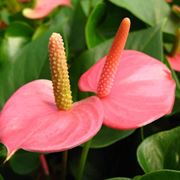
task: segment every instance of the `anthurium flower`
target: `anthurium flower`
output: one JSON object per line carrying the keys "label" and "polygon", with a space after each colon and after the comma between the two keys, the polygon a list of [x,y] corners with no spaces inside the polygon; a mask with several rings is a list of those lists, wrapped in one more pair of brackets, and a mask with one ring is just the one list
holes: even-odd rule
{"label": "anthurium flower", "polygon": [[101,59],[80,77],[79,86],[80,90],[93,92],[97,94],[103,105],[105,111],[104,124],[110,127],[118,129],[130,129],[143,126],[171,112],[175,96],[175,83],[168,68],[164,64],[152,57],[140,52],[133,50],[123,50],[128,34],[130,26],[130,20],[126,17],[122,22],[120,26],[108,55]]}
{"label": "anthurium flower", "polygon": [[52,80],[35,80],[21,87],[12,95],[3,108],[0,115],[0,141],[7,147],[8,153],[8,159],[16,151],[21,148],[22,149],[30,151],[43,152],[52,152],[63,151],[79,145],[87,141],[99,131],[103,121],[104,111],[101,102],[97,96],[93,96],[81,101],[74,103],[72,101],[69,79],[67,65],[63,43],[61,36],[57,33],[53,33],[49,42],[49,52],[51,68]]}
{"label": "anthurium flower", "polygon": [[167,57],[168,61],[173,69],[177,71],[180,71],[180,27],[177,31],[176,39],[174,45],[171,55],[168,55]]}
{"label": "anthurium flower", "polygon": [[179,54],[171,56],[167,56],[168,61],[173,69],[177,71],[180,71],[180,52]]}
{"label": "anthurium flower", "polygon": [[28,18],[33,19],[38,19],[43,18],[49,14],[51,12],[57,7],[61,5],[62,6],[69,6],[71,5],[71,1],[69,0],[36,0],[35,5],[35,7],[33,9],[29,8],[25,8],[23,11],[23,15]]}

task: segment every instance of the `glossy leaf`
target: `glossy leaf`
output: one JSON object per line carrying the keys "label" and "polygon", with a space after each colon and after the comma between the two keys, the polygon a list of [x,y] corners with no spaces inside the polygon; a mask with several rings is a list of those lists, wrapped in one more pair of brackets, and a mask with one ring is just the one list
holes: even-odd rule
{"label": "glossy leaf", "polygon": [[163,59],[163,44],[161,28],[160,26],[153,26],[155,27],[144,29],[146,30],[141,30],[134,32],[130,33],[130,34],[127,41],[126,48],[127,49],[132,49],[144,52],[144,53],[148,54],[153,57],[158,59],[161,60]]}
{"label": "glossy leaf", "polygon": [[[121,21],[123,17],[127,16],[127,13],[123,10],[119,11],[119,8],[109,3],[108,4],[104,3],[100,3],[96,5],[89,16],[87,22],[85,29],[86,41],[88,48],[92,48],[110,38],[114,36],[116,31],[117,31],[119,24]],[[132,22],[134,23],[133,24],[137,21],[136,20]],[[135,27],[134,25],[133,28]]]}
{"label": "glossy leaf", "polygon": [[104,125],[101,129],[93,139],[92,138],[91,148],[101,148],[106,147],[118,141],[127,137],[133,133],[134,131],[135,130],[124,131],[116,130],[109,128],[105,126]]}
{"label": "glossy leaf", "polygon": [[[137,176],[132,179],[133,180],[179,180],[180,178],[180,171],[164,170],[160,171],[157,171],[140,176]],[[108,180],[132,180],[129,178],[116,177],[116,178],[105,179]]]}
{"label": "glossy leaf", "polygon": [[[78,52],[83,50],[84,48],[85,50],[85,32],[84,30],[87,19],[87,18],[83,11],[81,4],[82,1],[80,1],[74,8],[74,10],[72,16],[72,21],[70,29],[70,36],[68,40],[68,44],[71,51],[69,52],[73,51],[73,54],[75,50],[76,51]],[[72,53],[67,54],[71,56],[72,56]]]}
{"label": "glossy leaf", "polygon": [[22,150],[15,153],[15,154],[10,160],[10,165],[13,171],[18,174],[25,175],[23,174],[28,174],[32,172],[37,169],[40,163],[39,160],[39,154],[23,151]]}
{"label": "glossy leaf", "polygon": [[88,19],[86,27],[86,41],[89,48],[92,47],[93,47],[98,44],[104,40],[104,37],[98,36],[94,33],[96,27],[99,21],[102,17],[104,13],[105,9],[105,4],[101,3],[97,5],[92,12]]}
{"label": "glossy leaf", "polygon": [[71,66],[70,71],[71,84],[73,96],[74,101],[76,101],[85,97],[87,97],[88,94],[86,93],[81,93],[78,89],[78,82],[81,74],[83,73],[91,67],[98,59],[99,58],[103,56],[107,53],[109,48],[111,44],[111,40],[109,40],[102,43],[100,44],[94,48],[91,48],[91,49],[84,52],[77,58]]}
{"label": "glossy leaf", "polygon": [[118,177],[116,178],[104,179],[107,180],[131,180],[133,179],[122,177]]}
{"label": "glossy leaf", "polygon": [[[132,13],[134,15],[140,19],[144,22],[152,26],[163,23],[169,18],[164,27],[164,31],[168,33],[172,33],[175,34],[177,26],[177,22],[179,25],[179,22],[173,18],[173,21],[169,19],[171,19],[171,13],[170,6],[164,1],[166,0],[149,0],[148,3],[146,1],[142,0],[120,0],[122,1],[116,0],[108,0],[118,6],[126,9]],[[171,23],[171,28],[169,28],[169,27]]]}
{"label": "glossy leaf", "polygon": [[180,178],[180,171],[164,170],[160,171],[157,171],[150,173],[144,175],[137,178],[137,180],[179,180]]}
{"label": "glossy leaf", "polygon": [[180,154],[180,145],[179,141],[180,135],[180,127],[178,127],[171,130],[158,133],[151,136],[147,138],[142,142],[138,148],[137,153],[137,155],[138,161],[140,165],[145,172],[150,172],[162,169],[169,169],[180,170],[180,158],[179,160]]}
{"label": "glossy leaf", "polygon": [[[159,24],[165,18],[169,15],[169,13],[170,9],[168,5],[165,1],[159,0],[160,1],[153,0],[149,0],[148,3],[146,1],[142,0],[132,0],[134,1],[128,0],[120,0],[122,1],[116,0],[111,0],[109,1],[115,4],[128,10],[136,16],[145,22],[151,25]],[[159,11],[156,10],[158,9]],[[139,8],[140,7],[142,8]]]}

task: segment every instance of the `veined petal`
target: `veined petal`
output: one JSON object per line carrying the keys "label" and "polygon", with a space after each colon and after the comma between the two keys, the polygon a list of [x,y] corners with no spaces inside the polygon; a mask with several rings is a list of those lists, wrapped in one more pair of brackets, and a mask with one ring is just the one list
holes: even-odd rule
{"label": "veined petal", "polygon": [[72,110],[64,111],[58,110],[55,104],[54,99],[52,86],[52,82],[48,80],[37,80],[29,83],[23,86],[18,90],[14,94],[8,101],[5,105],[1,113],[0,118],[0,141],[7,147],[8,151],[8,156],[10,156],[17,150],[21,148],[27,150],[31,151],[46,152],[52,152],[63,151],[72,148],[81,144],[88,140],[98,132],[102,124],[103,118],[103,110],[102,105],[98,97],[93,96],[91,97],[73,104]]}
{"label": "veined petal", "polygon": [[28,18],[33,19],[37,19],[42,18],[46,16],[57,7],[61,5],[64,6],[62,5],[66,6],[70,6],[71,5],[71,1],[69,0],[50,0],[52,1],[48,0],[36,0],[36,4],[34,8],[33,9],[29,8],[25,8],[23,11],[23,15]]}
{"label": "veined petal", "polygon": [[[159,61],[143,53],[137,51],[131,50],[125,50],[122,55],[119,64],[118,71],[116,75],[113,87],[111,92],[107,97],[101,98],[105,111],[105,115],[104,124],[111,127],[119,129],[130,129],[139,127],[147,124],[161,117],[162,116],[171,112],[174,101],[175,95],[175,83],[171,76],[171,73],[165,65]],[[79,86],[82,91],[91,91],[96,93],[97,89],[97,86],[106,57],[104,57],[96,64],[81,76],[79,83]]]}
{"label": "veined petal", "polygon": [[168,61],[170,64],[172,68],[173,69],[177,71],[180,71],[180,53],[174,56],[167,56]]}

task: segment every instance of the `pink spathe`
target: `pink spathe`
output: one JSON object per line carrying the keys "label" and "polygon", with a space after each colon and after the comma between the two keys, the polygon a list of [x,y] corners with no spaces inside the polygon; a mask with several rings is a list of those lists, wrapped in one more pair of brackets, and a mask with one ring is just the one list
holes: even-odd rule
{"label": "pink spathe", "polygon": [[[145,125],[171,112],[173,106],[175,95],[175,83],[171,76],[171,73],[165,65],[159,61],[143,53],[137,51],[131,50],[124,50],[120,58],[116,76],[115,76],[110,94],[100,99],[102,103],[105,110],[104,124],[110,127],[118,129],[130,129],[140,127]],[[88,91],[97,93],[98,84],[104,64],[106,60],[106,56],[97,62],[97,63],[81,76],[79,83],[80,90],[84,91]]]}
{"label": "pink spathe", "polygon": [[43,152],[52,152],[63,151],[72,148],[81,144],[85,142],[94,136],[98,132],[101,127],[103,119],[104,111],[101,102],[98,97],[94,96],[88,98],[84,100],[74,103],[72,109],[67,111],[62,111],[57,109],[54,99],[53,91],[52,86],[52,82],[48,80],[37,80],[29,83],[23,86],[15,92],[5,105],[1,113],[0,118],[0,140],[7,148],[9,157],[16,151],[21,148],[22,149],[30,151]]}
{"label": "pink spathe", "polygon": [[173,69],[177,71],[180,71],[180,53],[178,54],[177,54],[173,56],[167,56],[168,61],[170,64],[172,68]]}
{"label": "pink spathe", "polygon": [[56,8],[56,7],[61,6],[69,6],[71,5],[71,1],[69,0],[36,0],[36,2],[35,7],[31,9],[32,8],[25,8],[23,11],[23,15],[28,18],[33,19],[37,19],[44,18],[46,16]]}

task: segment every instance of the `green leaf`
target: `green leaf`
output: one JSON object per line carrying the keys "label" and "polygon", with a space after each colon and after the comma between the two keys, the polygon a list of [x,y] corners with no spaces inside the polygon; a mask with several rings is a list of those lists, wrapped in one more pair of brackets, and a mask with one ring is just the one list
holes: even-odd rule
{"label": "green leaf", "polygon": [[163,20],[169,15],[170,9],[167,3],[163,0],[150,0],[146,1],[142,0],[119,0],[111,0],[109,1],[113,3],[118,6],[119,6],[128,10],[137,17],[146,23],[150,25],[154,25],[158,24]]}
{"label": "green leaf", "polygon": [[23,174],[28,174],[37,169],[39,165],[39,154],[37,154],[29,152],[24,151],[20,150],[22,151],[19,151],[13,155],[13,156],[10,160],[10,165],[14,172],[18,174],[25,175]]}
{"label": "green leaf", "polygon": [[0,144],[0,158],[6,159],[5,158],[7,154],[7,151],[4,145],[2,144]]}
{"label": "green leaf", "polygon": [[[134,180],[179,180],[180,178],[180,171],[166,170],[160,170],[162,171],[157,171],[150,173],[140,176],[137,176],[132,179]],[[114,178],[106,179],[107,180],[132,180],[129,178],[118,177]]]}
{"label": "green leaf", "polygon": [[85,26],[87,19],[86,15],[84,13],[81,5],[80,2],[75,6],[75,8],[73,12],[71,25],[70,32],[70,36],[69,41],[68,43],[72,51],[82,51],[85,47],[85,31],[84,33]]}
{"label": "green leaf", "polygon": [[119,11],[119,8],[115,6],[110,3],[98,3],[94,8],[89,17],[85,28],[86,41],[88,48],[91,48],[114,36],[123,17],[126,16],[126,12],[123,11],[125,10]]}
{"label": "green leaf", "polygon": [[109,48],[111,44],[111,40],[109,40],[102,43],[100,44],[94,48],[91,48],[91,49],[84,52],[77,58],[71,66],[70,71],[71,87],[73,96],[73,100],[76,101],[85,97],[89,94],[87,93],[83,93],[79,92],[78,87],[78,81],[82,73],[83,73],[87,70],[102,57],[106,54],[107,54]]}
{"label": "green leaf", "polygon": [[96,27],[104,14],[105,10],[105,4],[103,3],[101,3],[97,5],[93,10],[91,14],[88,19],[86,26],[85,33],[86,31],[86,41],[89,48],[93,47],[98,44],[104,40],[104,37],[102,37],[96,34]]}
{"label": "green leaf", "polygon": [[4,63],[0,64],[0,85],[1,83],[0,92],[0,107],[3,107],[2,106],[7,99],[17,88],[26,83],[35,79],[42,78],[41,74],[43,74],[43,78],[49,77],[49,75],[45,73],[41,73],[43,72],[47,69],[48,69],[47,65],[49,64],[48,61],[48,40],[51,33],[55,31],[55,32],[59,32],[67,38],[67,34],[68,32],[67,27],[69,27],[69,20],[68,22],[69,17],[68,15],[71,10],[63,8],[61,12],[58,14],[57,19],[55,19],[53,24],[46,33],[29,43],[22,47],[14,57],[11,57],[11,61],[9,62]]}
{"label": "green leaf", "polygon": [[8,27],[5,33],[5,37],[2,40],[0,44],[0,62],[11,62],[12,60],[26,43],[30,40],[30,36],[31,36],[33,31],[31,27],[25,23],[17,22],[12,22]]}
{"label": "green leaf", "polygon": [[142,30],[130,33],[130,35],[128,38],[126,45],[126,49],[132,49],[136,50],[141,51],[160,60],[164,59],[163,58],[163,45],[161,27],[159,26],[155,26],[155,27],[144,29],[146,30]]}
{"label": "green leaf", "polygon": [[163,26],[164,31],[170,34],[174,34],[175,35],[177,30],[180,26],[180,18],[179,18],[171,12],[169,16],[168,17],[167,21],[165,23],[164,28]]}
{"label": "green leaf", "polygon": [[[172,16],[170,6],[164,1],[166,0],[150,0],[146,1],[142,0],[109,0],[109,1],[122,8],[124,8],[131,12],[134,15],[144,22],[152,26],[160,24],[165,23],[164,29],[163,27],[164,32],[176,34],[175,33],[179,23],[180,26],[180,22],[175,20]],[[170,27],[171,24],[171,29]]]}
{"label": "green leaf", "polygon": [[161,170],[163,171],[158,171],[146,174],[140,177],[139,176],[137,180],[179,180],[180,178],[180,171],[166,170]]}
{"label": "green leaf", "polygon": [[126,131],[124,130],[117,130],[109,128],[105,126],[103,126],[96,136],[92,139],[91,148],[99,148],[106,147],[120,140],[125,138],[130,135],[135,131],[133,130]]}
{"label": "green leaf", "polygon": [[33,33],[33,28],[27,24],[23,22],[18,22],[19,21],[15,22],[12,22],[8,28],[6,32],[7,37],[8,36],[12,36],[17,37],[17,36],[22,37],[22,36],[24,37],[28,37],[28,36],[30,37]]}
{"label": "green leaf", "polygon": [[0,175],[0,180],[4,180],[5,179],[1,176],[3,175]]}
{"label": "green leaf", "polygon": [[118,177],[116,178],[104,179],[107,180],[131,180],[133,179],[122,177]]}
{"label": "green leaf", "polygon": [[145,139],[139,146],[137,151],[137,155],[138,161],[140,165],[145,172],[150,172],[162,169],[169,169],[180,170],[180,140],[179,142],[180,136],[180,125],[179,127],[166,131],[155,134]]}

